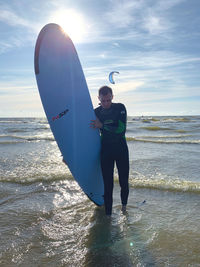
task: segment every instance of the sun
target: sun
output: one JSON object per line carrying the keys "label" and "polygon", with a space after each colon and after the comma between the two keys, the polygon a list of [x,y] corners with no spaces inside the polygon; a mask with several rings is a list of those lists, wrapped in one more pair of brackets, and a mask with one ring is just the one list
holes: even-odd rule
{"label": "sun", "polygon": [[64,9],[60,10],[59,10],[51,16],[50,21],[51,23],[55,23],[60,25],[62,28],[69,36],[72,40],[73,42],[78,43],[79,43],[83,41],[87,31],[87,26],[85,21],[82,15],[74,10],[70,9]]}

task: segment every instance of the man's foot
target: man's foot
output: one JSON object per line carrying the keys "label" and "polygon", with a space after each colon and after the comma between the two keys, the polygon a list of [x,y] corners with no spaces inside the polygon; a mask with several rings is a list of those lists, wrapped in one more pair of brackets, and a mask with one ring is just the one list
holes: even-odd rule
{"label": "man's foot", "polygon": [[122,205],[122,209],[121,209],[123,214],[127,213],[126,212],[126,205]]}

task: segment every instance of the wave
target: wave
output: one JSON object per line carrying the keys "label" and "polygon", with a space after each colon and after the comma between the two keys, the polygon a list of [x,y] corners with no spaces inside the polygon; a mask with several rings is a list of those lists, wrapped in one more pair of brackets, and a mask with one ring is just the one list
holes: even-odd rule
{"label": "wave", "polygon": [[182,133],[187,133],[188,131],[180,129],[179,130],[175,130],[175,132]]}
{"label": "wave", "polygon": [[156,139],[160,138],[164,139],[179,138],[192,137],[192,135],[190,134],[185,134],[183,135],[180,134],[176,135],[158,135],[160,136],[156,135],[155,136],[153,135],[151,136],[147,135],[141,136],[138,138],[151,138]]}
{"label": "wave", "polygon": [[14,144],[23,143],[25,142],[23,141],[0,141],[0,145]]}
{"label": "wave", "polygon": [[7,132],[10,133],[14,133],[27,132],[27,129],[11,129],[13,128],[9,129],[8,127]]}
{"label": "wave", "polygon": [[37,127],[33,129],[35,130],[50,130],[50,126],[49,125],[45,126],[44,125],[41,127]]}
{"label": "wave", "polygon": [[171,131],[179,133],[183,133],[192,132],[190,131],[192,130],[188,131],[181,129],[176,129],[178,130],[171,128],[166,127],[152,126],[149,126],[145,127],[141,127],[139,128],[144,129],[150,131]]}
{"label": "wave", "polygon": [[5,124],[3,123],[7,124],[5,123],[14,124],[24,123],[24,121],[20,120],[4,120],[0,119],[0,124]]}
{"label": "wave", "polygon": [[156,126],[148,126],[146,127],[141,127],[139,128],[151,131],[157,131],[170,130],[174,130],[172,128],[168,128]]}
{"label": "wave", "polygon": [[29,174],[28,177],[23,177],[19,175],[13,175],[9,177],[7,175],[6,177],[4,176],[0,177],[0,182],[10,183],[27,184],[31,184],[37,182],[51,182],[59,180],[66,180],[64,179],[70,180],[74,180],[74,179],[70,172],[66,172],[62,174],[61,173],[57,174],[53,173],[45,174],[41,173],[37,174]]}
{"label": "wave", "polygon": [[40,124],[48,124],[48,122],[46,118],[27,118],[23,117],[25,118],[0,118],[0,125],[1,123],[4,124],[2,123],[9,124],[22,124],[26,123],[30,124],[31,122],[31,124],[35,123]]}
{"label": "wave", "polygon": [[200,116],[173,116],[175,117],[171,116],[167,117],[163,116],[143,117],[134,117],[128,116],[128,123],[131,122],[152,123],[150,122],[155,123],[159,122],[164,123],[183,123],[198,122],[200,118]]}
{"label": "wave", "polygon": [[[25,136],[9,135],[0,135],[0,144],[13,144],[26,142],[37,141],[55,141],[54,137],[52,136]],[[6,140],[1,140],[4,138]],[[9,139],[11,140],[8,140]]]}
{"label": "wave", "polygon": [[33,128],[35,127],[25,128],[27,129],[21,128],[7,128],[6,131],[8,133],[23,133],[27,132],[40,131],[49,131],[50,129],[51,128],[47,125],[48,126],[42,125],[41,127],[37,127]]}
{"label": "wave", "polygon": [[[127,142],[144,142],[149,143],[168,144],[200,144],[200,140],[191,140],[181,139],[184,138],[192,136],[190,135],[175,135],[173,136],[150,136],[130,137],[126,137]],[[26,136],[6,135],[0,135],[0,144],[13,144],[29,142],[46,141],[55,141],[55,138],[52,136]]]}
{"label": "wave", "polygon": [[171,123],[176,122],[190,122],[193,120],[191,118],[181,117],[176,117],[178,118],[174,117],[172,118],[165,118],[161,120],[164,122],[173,122]]}
{"label": "wave", "polygon": [[[183,180],[173,180],[175,181],[164,179],[138,179],[131,178],[130,177],[129,182],[130,187],[138,189],[150,189],[163,191],[178,192],[192,193],[196,193],[200,194],[200,182],[195,182]],[[26,184],[30,184],[38,182],[50,182],[66,180],[71,180],[75,181],[71,173],[62,173],[64,174],[58,173],[60,174],[45,174],[29,175],[29,177],[19,177],[19,175],[16,175],[16,177],[0,177],[0,182],[10,183]],[[118,179],[119,178],[115,177],[114,181],[118,183]]]}
{"label": "wave", "polygon": [[33,137],[28,137],[24,140],[31,141],[55,141],[55,138],[53,137],[44,137],[37,136]]}
{"label": "wave", "polygon": [[135,188],[141,188],[152,189],[168,191],[179,192],[187,192],[200,193],[200,182],[185,181],[179,180],[175,180],[157,179],[146,179],[148,180],[142,179],[130,179],[129,183],[131,184],[129,185]]}
{"label": "wave", "polygon": [[[144,177],[138,178],[134,178],[134,175],[130,175],[129,184],[131,188],[145,189],[149,189],[166,191],[177,192],[181,192],[196,193],[200,194],[200,182],[198,182],[176,179],[172,180],[166,179],[147,179]],[[31,184],[37,182],[52,182],[60,180],[71,180],[75,181],[70,171],[68,170],[61,170],[57,173],[51,172],[45,173],[41,172],[37,173],[33,172],[28,174],[29,173],[25,173],[19,175],[18,173],[12,173],[12,175],[0,175],[0,182],[10,183],[27,184]],[[117,174],[114,178],[115,182],[119,183]]]}
{"label": "wave", "polygon": [[129,142],[133,141],[140,142],[154,143],[167,144],[200,144],[200,140],[160,140],[162,139],[156,140],[150,140],[143,138],[136,138],[132,137],[128,137],[125,139]]}

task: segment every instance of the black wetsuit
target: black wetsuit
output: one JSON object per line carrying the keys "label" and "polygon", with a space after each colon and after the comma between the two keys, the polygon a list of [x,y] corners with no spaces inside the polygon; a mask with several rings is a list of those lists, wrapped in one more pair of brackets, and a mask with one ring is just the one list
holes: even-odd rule
{"label": "black wetsuit", "polygon": [[103,124],[101,131],[101,165],[104,182],[104,192],[105,210],[107,215],[110,215],[112,212],[112,206],[113,198],[112,200],[113,186],[113,179],[114,165],[115,161],[118,170],[120,187],[121,187],[121,199],[122,205],[126,205],[127,203],[129,191],[128,179],[129,173],[129,158],[128,149],[125,137],[127,116],[126,109],[124,105],[119,103],[112,103],[110,109],[105,109],[101,106],[95,109],[95,113],[97,117]]}

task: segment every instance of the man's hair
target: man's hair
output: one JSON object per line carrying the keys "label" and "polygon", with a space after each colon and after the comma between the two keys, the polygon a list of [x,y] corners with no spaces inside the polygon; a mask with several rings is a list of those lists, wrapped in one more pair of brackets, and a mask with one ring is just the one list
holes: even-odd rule
{"label": "man's hair", "polygon": [[102,95],[104,96],[110,93],[112,96],[113,94],[112,89],[110,87],[106,86],[102,86],[99,90],[99,96]]}

